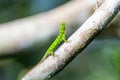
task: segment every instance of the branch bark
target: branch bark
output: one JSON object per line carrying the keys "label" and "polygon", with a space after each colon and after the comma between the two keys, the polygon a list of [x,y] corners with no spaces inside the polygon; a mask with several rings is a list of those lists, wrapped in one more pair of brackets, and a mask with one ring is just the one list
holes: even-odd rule
{"label": "branch bark", "polygon": [[94,39],[98,33],[102,31],[113,19],[118,13],[120,9],[120,0],[105,0],[105,1],[95,12],[79,29],[68,39],[69,43],[65,43],[57,50],[56,51],[54,56],[49,56],[43,63],[39,63],[25,75],[22,79],[23,80],[44,80],[44,79],[53,77],[53,76],[63,70],[65,66],[73,60],[75,56],[79,53]]}

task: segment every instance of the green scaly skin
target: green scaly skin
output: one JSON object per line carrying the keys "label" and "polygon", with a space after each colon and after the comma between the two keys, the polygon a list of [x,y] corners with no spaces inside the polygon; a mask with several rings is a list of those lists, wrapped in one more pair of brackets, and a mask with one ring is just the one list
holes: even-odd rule
{"label": "green scaly skin", "polygon": [[58,36],[48,49],[43,57],[40,62],[40,63],[44,61],[49,55],[54,55],[54,52],[53,52],[56,47],[63,41],[67,42],[66,37],[66,30],[65,32],[66,23],[63,22],[62,24],[61,22],[59,34]]}

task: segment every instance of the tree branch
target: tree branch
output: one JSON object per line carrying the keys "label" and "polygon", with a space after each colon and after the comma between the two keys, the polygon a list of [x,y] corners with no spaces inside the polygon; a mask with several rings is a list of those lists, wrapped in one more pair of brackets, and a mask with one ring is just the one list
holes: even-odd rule
{"label": "tree branch", "polygon": [[[87,0],[73,0],[53,10],[46,12],[33,16],[27,18],[21,19],[6,23],[0,25],[0,57],[3,56],[14,54],[17,52],[21,51],[29,47],[31,47],[35,44],[39,43],[40,42],[44,42],[52,35],[56,33],[57,26],[62,22],[65,21],[67,21],[67,23],[70,23],[78,21],[78,18],[80,14],[84,14],[82,10],[86,9],[85,8],[89,10],[91,7],[92,9],[94,4],[88,4],[91,3]],[[72,7],[72,11],[71,9]],[[83,5],[80,5],[81,4]],[[80,20],[79,21],[80,23]]]}
{"label": "tree branch", "polygon": [[23,80],[43,80],[47,78],[51,78],[52,77],[63,69],[64,69],[65,66],[71,61],[72,61],[75,56],[80,52],[95,38],[97,34],[103,30],[113,19],[116,16],[120,9],[120,0],[105,0],[105,1],[95,12],[79,29],[67,40],[71,41],[69,43],[65,43],[57,50],[56,51],[54,56],[49,56],[43,63],[39,63],[25,75],[22,79]]}

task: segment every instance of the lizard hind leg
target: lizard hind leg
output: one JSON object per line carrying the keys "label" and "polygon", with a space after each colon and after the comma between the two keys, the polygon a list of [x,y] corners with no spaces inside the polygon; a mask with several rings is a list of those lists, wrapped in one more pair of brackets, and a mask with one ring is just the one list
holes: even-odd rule
{"label": "lizard hind leg", "polygon": [[54,52],[52,51],[50,51],[49,56],[53,56],[52,57],[54,56]]}
{"label": "lizard hind leg", "polygon": [[50,50],[49,55],[54,55],[54,53],[55,52],[51,51]]}

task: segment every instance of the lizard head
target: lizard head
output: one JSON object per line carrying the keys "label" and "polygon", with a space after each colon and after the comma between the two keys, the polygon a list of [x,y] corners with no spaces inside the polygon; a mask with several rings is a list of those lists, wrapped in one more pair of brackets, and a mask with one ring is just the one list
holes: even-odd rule
{"label": "lizard head", "polygon": [[62,22],[60,26],[60,33],[63,33],[64,35],[65,31],[66,23],[64,22]]}

